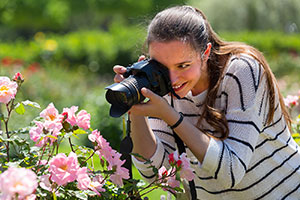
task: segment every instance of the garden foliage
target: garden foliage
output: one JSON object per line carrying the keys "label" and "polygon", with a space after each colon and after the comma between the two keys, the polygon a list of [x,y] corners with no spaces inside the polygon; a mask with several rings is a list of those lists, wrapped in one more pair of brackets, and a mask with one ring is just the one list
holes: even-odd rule
{"label": "garden foliage", "polygon": [[[91,30],[72,32],[61,35],[37,32],[31,40],[17,40],[12,42],[0,41],[0,56],[3,65],[9,65],[14,60],[19,60],[29,65],[32,62],[37,62],[43,65],[49,63],[64,65],[64,67],[76,68],[81,67],[87,68],[91,72],[101,74],[113,74],[112,67],[117,64],[127,66],[131,63],[136,62],[138,56],[144,52],[143,46],[145,35],[145,28],[140,26],[125,26],[121,23],[112,23],[107,31],[97,30]],[[280,32],[270,32],[221,32],[220,36],[226,40],[233,41],[240,41],[252,45],[264,53],[268,61],[276,60],[270,66],[275,70],[275,74],[282,69],[296,70],[300,70],[299,60],[300,48],[300,34],[287,34]]]}
{"label": "garden foliage", "polygon": [[[130,179],[129,172],[123,165],[125,161],[121,159],[121,154],[112,148],[109,143],[100,133],[97,129],[93,130],[90,125],[91,115],[85,110],[79,110],[77,106],[73,106],[66,108],[60,113],[52,102],[40,112],[39,116],[33,120],[31,124],[26,127],[21,127],[15,130],[10,130],[8,125],[13,114],[17,114],[24,115],[26,106],[28,106],[40,109],[39,104],[28,100],[17,102],[15,98],[20,88],[24,81],[22,74],[17,73],[12,80],[4,76],[0,76],[0,105],[5,108],[0,115],[0,122],[2,130],[0,132],[0,200],[57,199],[140,199],[148,193],[158,188],[161,188],[170,192],[176,196],[178,192],[184,191],[180,188],[180,181],[183,179],[190,181],[195,177],[193,171],[190,167],[190,162],[185,153],[179,156],[177,152],[170,154],[169,158],[170,170],[163,167],[159,169],[152,165],[152,161],[148,160],[137,154],[134,155],[145,161],[149,165],[155,175],[154,180],[148,184],[144,184],[141,180]],[[93,144],[92,148],[81,145],[76,145],[71,141],[79,135],[86,135]],[[69,143],[70,153],[66,154],[60,151],[61,144],[65,141]]]}

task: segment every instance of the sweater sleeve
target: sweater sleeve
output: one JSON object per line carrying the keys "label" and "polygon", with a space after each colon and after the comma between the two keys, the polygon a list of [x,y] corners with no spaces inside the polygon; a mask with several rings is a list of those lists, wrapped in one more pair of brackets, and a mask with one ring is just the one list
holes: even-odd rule
{"label": "sweater sleeve", "polygon": [[[153,118],[149,117],[148,121],[151,128],[155,135],[156,139],[156,144],[157,144],[155,153],[153,155],[150,159],[152,161],[151,165],[156,167],[158,169],[164,166],[167,168],[169,167],[168,159],[168,155],[174,151],[176,150],[174,137],[171,130],[163,120],[157,118]],[[155,178],[155,174],[152,170],[152,168],[149,168],[150,164],[145,164],[144,162],[137,160],[133,155],[132,157],[133,163],[138,170],[142,177],[146,180],[150,182]]]}
{"label": "sweater sleeve", "polygon": [[220,87],[223,100],[222,101],[221,106],[225,113],[228,122],[229,130],[229,137],[222,141],[211,138],[207,151],[201,166],[200,165],[201,170],[223,185],[224,189],[232,188],[241,181],[246,172],[252,156],[254,152],[258,137],[263,128],[266,112],[268,108],[263,110],[262,105],[264,101],[267,106],[266,83],[266,78],[262,75],[263,68],[253,57],[244,56],[233,58],[229,64]]}

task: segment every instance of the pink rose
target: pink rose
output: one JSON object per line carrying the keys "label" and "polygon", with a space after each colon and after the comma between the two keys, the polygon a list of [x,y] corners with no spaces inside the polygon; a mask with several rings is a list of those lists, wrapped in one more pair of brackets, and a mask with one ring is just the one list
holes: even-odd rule
{"label": "pink rose", "polygon": [[90,180],[88,173],[87,172],[87,168],[85,167],[78,169],[77,177],[77,181],[78,183],[77,187],[81,190],[88,190],[90,186],[91,182],[91,178]]}
{"label": "pink rose", "polygon": [[51,174],[51,180],[55,182],[59,185],[64,185],[75,180],[76,180],[78,171],[80,167],[79,166],[76,153],[70,152],[69,156],[67,157],[64,153],[60,153],[58,154],[50,160],[49,165],[49,171]]}
{"label": "pink rose", "polygon": [[32,195],[27,196],[26,199],[23,200],[35,200],[36,199],[36,195],[34,194],[30,194]]}
{"label": "pink rose", "polygon": [[70,108],[64,108],[63,110],[63,114],[64,112],[67,118],[66,119],[67,122],[71,124],[71,126],[77,125],[76,124],[77,122],[75,113],[77,112],[78,108],[77,106],[73,106]]}
{"label": "pink rose", "polygon": [[23,200],[35,200],[36,199],[36,195],[34,194],[30,194],[32,195],[27,196],[26,199]]}
{"label": "pink rose", "polygon": [[47,175],[42,175],[40,178],[40,184],[39,184],[41,188],[46,189],[44,190],[50,191],[52,190],[50,180],[50,174],[45,174]]}
{"label": "pink rose", "polygon": [[43,123],[38,121],[35,121],[36,126],[37,125],[36,127],[32,127],[29,132],[30,136],[30,139],[34,141],[35,142],[39,142],[40,138],[42,137],[43,131]]}
{"label": "pink rose", "polygon": [[48,133],[52,134],[50,135],[55,137],[56,138],[50,137],[45,137],[49,139],[50,139],[51,143],[52,146],[52,144],[56,139],[57,141],[57,137],[61,134],[60,130],[62,129],[62,124],[60,122],[46,121],[43,123],[43,127],[48,131]]}
{"label": "pink rose", "polygon": [[55,107],[53,103],[50,103],[47,107],[47,108],[43,110],[40,114],[40,116],[44,118],[45,120],[44,124],[43,124],[45,128],[49,131],[53,131],[57,133],[58,132],[62,129],[62,125],[61,123],[63,119],[63,115],[60,115],[58,111]]}
{"label": "pink rose", "polygon": [[0,103],[2,103],[6,104],[12,99],[14,99],[17,92],[17,90],[18,86],[16,82],[12,81],[7,77],[4,77],[0,76]]}
{"label": "pink rose", "polygon": [[10,168],[0,175],[0,190],[2,193],[1,199],[9,199],[13,198],[18,194],[20,199],[22,199],[28,197],[32,197],[31,195],[36,189],[38,185],[37,182],[37,177],[35,173],[32,170],[24,168],[20,168],[10,167]]}
{"label": "pink rose", "polygon": [[[120,166],[118,166],[116,167],[116,171],[115,173],[111,175],[110,180],[115,184],[121,187],[123,186],[123,179],[129,179],[130,177],[129,178],[129,173],[128,169],[125,168]],[[122,164],[124,163],[123,161]]]}
{"label": "pink rose", "polygon": [[93,131],[92,132],[92,133],[88,135],[88,139],[92,142],[95,142],[99,139],[100,135],[100,131],[96,130],[95,130]]}
{"label": "pink rose", "polygon": [[180,176],[180,177],[189,181],[193,180],[195,177],[195,173],[194,175],[193,170],[190,166],[190,159],[188,158],[187,157],[186,153],[182,153],[180,156],[180,161],[182,161],[181,165]]}
{"label": "pink rose", "polygon": [[284,102],[286,106],[290,108],[294,106],[297,106],[299,103],[299,96],[288,95],[285,99],[284,97]]}
{"label": "pink rose", "polygon": [[105,138],[104,139],[102,135],[100,135],[100,133],[97,129],[93,131],[88,137],[90,141],[98,143],[97,144],[97,146],[95,146],[97,153],[100,157],[101,159],[102,155],[108,162],[111,160],[113,149],[110,147],[109,142],[107,142]]}
{"label": "pink rose", "polygon": [[88,169],[85,167],[78,169],[77,180],[78,184],[77,187],[81,190],[90,190],[94,191],[97,195],[101,196],[102,195],[98,192],[104,192],[105,190],[103,187],[102,189],[104,180],[103,177],[100,175],[96,176],[91,180],[87,172]]}
{"label": "pink rose", "polygon": [[59,115],[58,111],[55,107],[53,103],[50,103],[47,107],[47,108],[43,110],[40,114],[40,116],[44,118],[45,120],[50,121],[55,121],[62,122],[60,121],[64,118],[63,117],[62,115]]}
{"label": "pink rose", "polygon": [[66,118],[65,120],[72,126],[76,125],[81,128],[86,130],[90,128],[90,121],[91,117],[89,113],[86,112],[88,111],[83,110],[79,111],[76,116],[76,113],[78,109],[78,107],[77,106],[73,106],[70,108],[65,108],[63,109],[63,113]]}
{"label": "pink rose", "polygon": [[176,180],[176,176],[172,176],[168,178],[167,185],[171,187],[171,188],[180,187],[180,181]]}
{"label": "pink rose", "polygon": [[24,81],[23,75],[19,72],[17,72],[14,76],[13,80],[16,81]]}
{"label": "pink rose", "polygon": [[108,168],[109,170],[116,169],[116,171],[110,176],[110,180],[115,184],[121,187],[122,185],[123,187],[123,179],[129,179],[129,173],[128,169],[127,169],[121,166],[124,164],[125,160],[123,162],[120,158],[121,156],[122,155],[114,150],[111,153],[111,157],[108,159],[107,160],[109,164]]}
{"label": "pink rose", "polygon": [[[44,129],[50,132],[52,136],[56,137],[60,134],[59,130],[56,125],[52,123],[48,124],[43,123],[39,121],[35,121],[36,127],[32,127],[29,132],[31,140],[38,143],[35,145],[41,147],[45,145],[49,140],[50,139],[51,144],[57,139],[53,138],[52,138],[45,136],[44,131]],[[51,129],[52,127],[53,129],[53,130]]]}
{"label": "pink rose", "polygon": [[183,153],[179,156],[177,151],[174,151],[176,152],[170,154],[169,157],[169,162],[171,165],[172,166],[176,167],[180,174],[180,177],[189,181],[193,180],[195,176],[193,172],[193,170],[190,166],[190,159],[188,158],[186,153]]}
{"label": "pink rose", "polygon": [[125,161],[120,161],[121,154],[112,149],[109,144],[102,136],[98,130],[94,130],[88,137],[90,141],[98,143],[96,147],[95,147],[100,158],[104,157],[108,163],[108,170],[116,169],[115,173],[111,175],[110,180],[114,183],[120,186],[124,185],[123,184],[123,179],[128,179],[129,177],[129,172],[126,168],[122,167],[122,166]]}
{"label": "pink rose", "polygon": [[[169,173],[168,172],[166,168],[164,167],[166,166],[162,166],[158,171],[158,173],[159,179],[163,179],[167,176],[168,176]],[[165,180],[160,180],[160,182],[163,182]]]}
{"label": "pink rose", "polygon": [[90,128],[90,121],[91,117],[89,113],[88,114],[85,110],[81,110],[77,115],[77,119],[76,119],[78,127],[83,128],[81,129],[85,129],[85,130]]}
{"label": "pink rose", "polygon": [[[63,128],[62,123],[64,116],[59,114],[58,110],[55,107],[53,103],[50,103],[47,107],[47,108],[43,110],[39,115],[45,119],[45,121],[43,124],[43,128],[48,131],[51,135],[55,137],[55,138],[52,137],[50,138],[51,144],[55,141],[57,137],[60,133],[61,129]],[[44,137],[45,141],[48,141],[49,137]]]}
{"label": "pink rose", "polygon": [[95,176],[92,180],[92,181],[90,185],[90,189],[97,193],[100,197],[100,193],[98,192],[103,192],[107,191],[103,188],[104,181],[105,182],[104,178],[100,175]]}

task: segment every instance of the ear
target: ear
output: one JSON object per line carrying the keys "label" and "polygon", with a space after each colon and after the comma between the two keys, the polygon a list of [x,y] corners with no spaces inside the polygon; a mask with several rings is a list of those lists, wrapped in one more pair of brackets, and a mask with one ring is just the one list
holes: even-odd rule
{"label": "ear", "polygon": [[211,50],[211,46],[212,46],[210,42],[209,44],[208,42],[207,47],[202,56],[202,59],[206,62],[208,60]]}

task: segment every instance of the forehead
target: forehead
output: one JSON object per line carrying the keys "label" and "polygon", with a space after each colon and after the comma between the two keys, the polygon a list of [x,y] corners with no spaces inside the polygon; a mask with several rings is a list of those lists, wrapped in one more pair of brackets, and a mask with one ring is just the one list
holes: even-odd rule
{"label": "forehead", "polygon": [[176,41],[164,42],[153,42],[149,44],[149,51],[150,57],[155,59],[163,64],[167,64],[165,63],[172,64],[179,63],[186,60],[190,60],[194,58],[198,55],[196,51],[191,47],[189,43],[184,42],[174,40]]}

